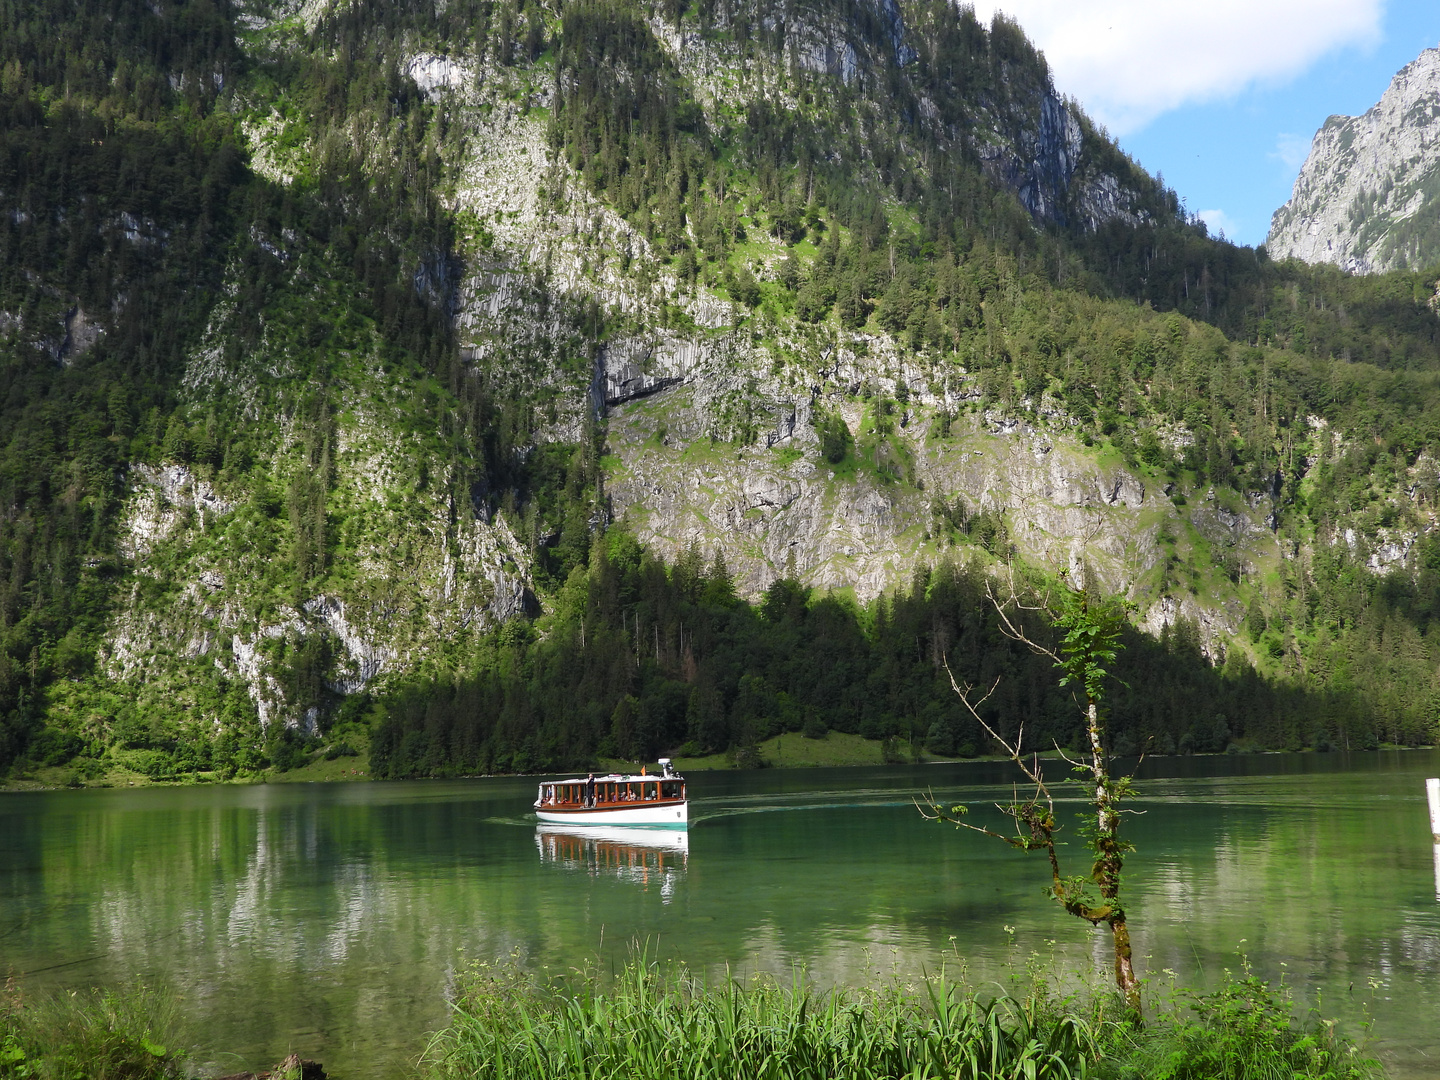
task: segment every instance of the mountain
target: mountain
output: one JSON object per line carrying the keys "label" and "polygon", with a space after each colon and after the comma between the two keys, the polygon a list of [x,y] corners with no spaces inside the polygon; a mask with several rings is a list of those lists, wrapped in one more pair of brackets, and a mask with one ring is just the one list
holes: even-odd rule
{"label": "mountain", "polygon": [[516,0],[44,0],[0,8],[0,767],[66,769],[72,778],[243,774],[368,747],[389,776],[556,767],[604,755],[750,748],[774,731],[832,726],[885,739],[907,734],[945,753],[984,748],[954,708],[944,666],[973,679],[1008,675],[996,722],[1040,742],[1070,739],[1070,709],[1044,666],[1014,651],[986,612],[984,581],[1011,568],[1034,590],[1077,567],[1135,607],[1137,625],[1114,721],[1121,747],[1358,746],[1434,738],[1440,450],[1440,331],[1431,278],[1400,272],[1360,280],[1215,241],[1052,85],[1045,62],[1015,24],[940,2]]}
{"label": "mountain", "polygon": [[1429,49],[1397,73],[1380,101],[1361,117],[1331,116],[1316,134],[1289,201],[1274,214],[1267,242],[1271,257],[1331,263],[1354,273],[1375,273],[1397,268],[1421,270],[1440,264],[1440,49]]}

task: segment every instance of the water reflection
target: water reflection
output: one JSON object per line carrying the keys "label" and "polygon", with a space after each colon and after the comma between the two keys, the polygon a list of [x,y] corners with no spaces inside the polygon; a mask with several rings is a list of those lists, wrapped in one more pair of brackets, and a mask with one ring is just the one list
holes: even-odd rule
{"label": "water reflection", "polygon": [[[14,973],[25,992],[142,980],[175,986],[214,1050],[246,1056],[215,1071],[268,1065],[292,1049],[325,1062],[335,1075],[405,1076],[422,1033],[446,1022],[443,987],[459,961],[517,954],[531,967],[569,968],[592,958],[611,971],[638,940],[716,980],[759,969],[786,979],[800,966],[821,985],[868,983],[935,969],[946,956],[978,986],[997,986],[1035,950],[1076,971],[1107,970],[1109,939],[1086,931],[1042,894],[1043,867],[1003,846],[923,824],[908,801],[918,789],[974,807],[974,820],[1002,826],[989,804],[1010,794],[1010,774],[992,765],[831,770],[778,770],[701,777],[690,831],[537,827],[528,815],[534,779],[31,794],[0,796],[0,977]],[[1136,953],[1150,976],[1172,967],[1183,982],[1216,986],[1243,948],[1264,977],[1290,979],[1306,1004],[1323,991],[1325,1011],[1360,1018],[1374,989],[1375,1047],[1398,1077],[1433,1077],[1440,1052],[1440,850],[1426,864],[1422,776],[1440,769],[1440,752],[1324,761],[1321,755],[1175,762],[1177,775],[1146,780],[1129,831],[1139,850],[1126,867]],[[1078,794],[1061,808],[1067,824],[1084,799]]]}
{"label": "water reflection", "polygon": [[674,897],[676,884],[684,875],[688,860],[689,842],[688,831],[614,827],[575,827],[560,825],[539,825],[536,830],[536,845],[542,863],[553,864],[570,871],[584,871],[593,877],[610,876],[638,885],[645,890],[657,886],[663,903],[669,904]]}

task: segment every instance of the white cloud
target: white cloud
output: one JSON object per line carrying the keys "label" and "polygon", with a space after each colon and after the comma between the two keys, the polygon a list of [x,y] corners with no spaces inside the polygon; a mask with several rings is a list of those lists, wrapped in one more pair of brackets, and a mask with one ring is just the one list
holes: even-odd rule
{"label": "white cloud", "polygon": [[1205,222],[1211,236],[1223,236],[1233,240],[1239,233],[1239,223],[1221,209],[1198,210],[1198,217]]}
{"label": "white cloud", "polygon": [[987,23],[997,8],[1013,16],[1048,57],[1059,90],[1077,97],[1089,113],[1118,135],[1133,132],[1166,111],[1185,104],[1231,97],[1254,83],[1279,83],[1300,73],[1326,54],[1348,46],[1369,46],[1379,41],[1383,0],[1215,0],[1207,4],[1182,4],[1172,0],[975,0],[976,15]]}
{"label": "white cloud", "polygon": [[1308,157],[1312,143],[1312,138],[1288,133],[1282,133],[1277,136],[1276,148],[1270,156],[1279,160],[1291,171],[1298,171]]}

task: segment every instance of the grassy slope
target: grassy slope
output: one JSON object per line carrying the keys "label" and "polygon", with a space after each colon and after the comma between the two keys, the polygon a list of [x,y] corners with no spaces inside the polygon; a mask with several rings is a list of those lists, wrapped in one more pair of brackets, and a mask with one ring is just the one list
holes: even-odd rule
{"label": "grassy slope", "polygon": [[[192,784],[221,782],[210,772],[188,774],[177,780],[156,780],[123,766],[111,759],[106,759],[109,768],[98,776],[82,776],[70,765],[36,767],[11,777],[0,785],[0,791],[38,790],[71,787],[115,788],[157,786],[187,786]],[[230,781],[237,784],[327,782],[363,780],[372,779],[367,755],[326,760],[323,753],[316,753],[306,766],[282,772],[271,769]]]}

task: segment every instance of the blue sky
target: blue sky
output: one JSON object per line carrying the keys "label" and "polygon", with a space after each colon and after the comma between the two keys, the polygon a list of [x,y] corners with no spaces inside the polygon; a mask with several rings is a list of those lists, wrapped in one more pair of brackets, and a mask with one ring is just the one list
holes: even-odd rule
{"label": "blue sky", "polygon": [[1425,50],[1440,45],[1440,2],[1430,0],[1212,0],[1202,7],[1152,0],[976,0],[976,12],[984,19],[997,7],[1013,15],[1050,60],[1057,89],[1078,99],[1150,173],[1158,172],[1211,226],[1239,243],[1258,244],[1264,241],[1272,212],[1287,200],[1314,133],[1330,114],[1361,114],[1377,101],[1395,73]]}

